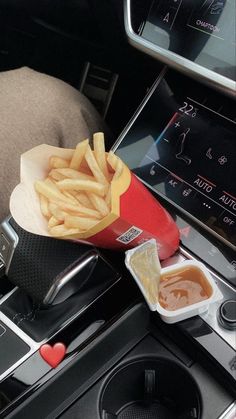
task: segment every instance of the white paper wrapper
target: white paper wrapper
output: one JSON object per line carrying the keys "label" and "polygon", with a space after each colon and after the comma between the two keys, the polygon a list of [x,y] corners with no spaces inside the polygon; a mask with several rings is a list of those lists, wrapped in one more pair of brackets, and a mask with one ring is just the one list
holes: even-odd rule
{"label": "white paper wrapper", "polygon": [[34,188],[34,182],[37,180],[44,180],[48,173],[48,162],[50,157],[54,155],[68,159],[72,158],[73,150],[69,149],[64,149],[44,144],[42,144],[32,149],[21,155],[21,164],[20,171],[21,177],[20,182],[13,191],[10,198],[10,211],[14,219],[22,228],[31,233],[45,236],[49,236],[47,225],[47,221],[41,214],[38,195]]}

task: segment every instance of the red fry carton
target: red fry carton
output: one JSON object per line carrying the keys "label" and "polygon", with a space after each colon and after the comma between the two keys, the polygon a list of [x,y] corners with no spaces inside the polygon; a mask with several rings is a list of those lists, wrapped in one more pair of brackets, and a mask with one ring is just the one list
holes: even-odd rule
{"label": "red fry carton", "polygon": [[[63,239],[86,243],[105,248],[121,250],[126,250],[136,246],[152,238],[156,239],[159,255],[161,259],[169,258],[177,249],[179,245],[179,232],[177,226],[168,212],[164,209],[147,189],[129,169],[125,164],[124,168],[119,178],[111,182],[111,212],[94,226],[85,232],[76,235],[66,236]],[[10,200],[10,210],[13,217],[20,226],[27,231],[38,235],[49,236],[47,225],[47,221],[41,214],[38,196],[34,188],[34,181],[44,179],[48,176],[48,161],[51,156],[54,155],[67,159],[71,159],[74,150],[63,149],[43,144],[25,153],[21,157],[21,183],[17,185],[12,194]]]}

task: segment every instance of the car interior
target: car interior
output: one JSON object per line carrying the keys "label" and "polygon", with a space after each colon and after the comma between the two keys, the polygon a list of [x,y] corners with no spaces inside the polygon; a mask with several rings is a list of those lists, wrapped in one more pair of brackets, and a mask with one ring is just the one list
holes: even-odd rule
{"label": "car interior", "polygon": [[[121,251],[103,245],[92,245],[37,235],[23,229],[11,215],[0,221],[0,418],[41,419],[236,419],[236,129],[235,97],[236,90],[236,0],[17,0],[0,0],[0,73],[26,67],[64,81],[88,98],[100,115],[107,128],[105,142],[107,151],[112,150],[128,167],[152,197],[135,206],[136,219],[143,218],[141,226],[135,224],[116,239],[123,246]],[[150,308],[125,263],[125,251],[147,240],[142,231],[143,223],[157,225],[163,221],[152,215],[149,199],[165,209],[178,228],[179,246],[166,256],[159,248],[162,269],[187,261],[200,262],[218,290],[220,297],[188,318],[180,318],[175,322],[161,318],[156,307]]]}

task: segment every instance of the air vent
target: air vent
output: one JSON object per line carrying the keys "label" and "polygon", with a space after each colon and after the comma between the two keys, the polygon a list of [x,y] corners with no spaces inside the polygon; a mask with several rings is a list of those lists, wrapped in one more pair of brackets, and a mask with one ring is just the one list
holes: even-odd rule
{"label": "air vent", "polygon": [[135,33],[140,34],[142,34],[141,33],[149,11],[151,6],[152,0],[132,0],[130,1],[131,5],[131,21],[132,27]]}

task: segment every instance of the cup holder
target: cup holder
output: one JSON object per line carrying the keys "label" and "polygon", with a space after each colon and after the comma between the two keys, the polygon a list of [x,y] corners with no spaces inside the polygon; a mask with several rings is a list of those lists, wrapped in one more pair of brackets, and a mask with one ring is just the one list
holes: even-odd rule
{"label": "cup holder", "polygon": [[185,369],[174,362],[163,358],[139,358],[124,364],[114,371],[110,375],[102,387],[99,399],[99,409],[100,419],[200,419],[200,396],[198,388],[192,377]]}

